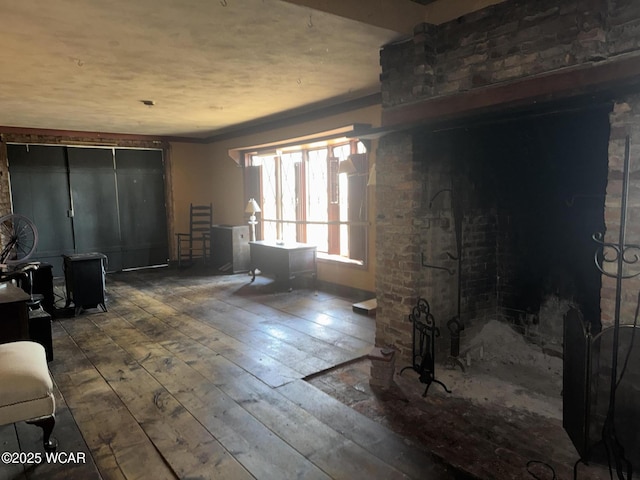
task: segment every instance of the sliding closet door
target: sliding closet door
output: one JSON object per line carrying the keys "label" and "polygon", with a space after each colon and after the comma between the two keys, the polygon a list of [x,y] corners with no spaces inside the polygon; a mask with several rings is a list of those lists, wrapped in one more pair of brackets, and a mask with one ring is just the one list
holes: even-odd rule
{"label": "sliding closet door", "polygon": [[51,263],[57,276],[62,275],[62,254],[99,252],[107,255],[109,272],[122,269],[167,264],[168,248],[163,159],[161,150],[148,150],[21,145],[8,145],[8,155],[14,213],[22,213],[34,221],[40,236],[34,260]]}
{"label": "sliding closet door", "polygon": [[163,159],[161,151],[147,150],[116,149],[115,157],[116,161],[117,190],[122,240],[122,268],[131,268],[151,265],[166,264],[168,260],[168,252]]}
{"label": "sliding closet door", "polygon": [[62,275],[62,254],[74,254],[74,247],[66,156],[66,148],[61,146],[19,145],[7,144],[13,208],[13,212],[24,215],[34,222],[38,231],[39,238],[35,254],[28,260],[51,263],[55,275]]}
{"label": "sliding closet door", "polygon": [[74,216],[75,247],[78,253],[99,252],[105,254],[108,258],[108,271],[114,271],[122,269],[121,242],[121,235],[119,223],[119,211],[116,187],[116,179],[113,149],[86,148],[68,147],[69,174],[72,197]]}

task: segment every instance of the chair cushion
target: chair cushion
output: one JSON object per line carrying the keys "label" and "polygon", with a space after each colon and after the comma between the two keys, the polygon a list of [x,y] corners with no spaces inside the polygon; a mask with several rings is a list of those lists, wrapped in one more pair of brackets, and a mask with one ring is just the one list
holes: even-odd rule
{"label": "chair cushion", "polygon": [[55,400],[53,394],[47,397],[0,407],[0,425],[4,425],[22,421],[29,421],[51,416],[55,413]]}
{"label": "chair cushion", "polygon": [[26,402],[36,401],[42,399],[52,398],[53,386],[52,380],[48,369],[45,350],[43,346],[35,342],[27,341],[19,341],[0,345],[0,408]]}

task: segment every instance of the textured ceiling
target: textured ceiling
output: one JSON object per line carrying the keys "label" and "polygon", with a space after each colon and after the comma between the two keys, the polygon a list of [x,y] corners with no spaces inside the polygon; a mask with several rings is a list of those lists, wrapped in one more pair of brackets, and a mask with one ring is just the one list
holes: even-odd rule
{"label": "textured ceiling", "polygon": [[[379,92],[379,48],[407,33],[383,20],[374,22],[330,14],[293,1],[265,0],[23,0],[19,2],[0,0],[1,27],[0,33],[0,126],[193,137],[206,137],[236,125],[310,105],[327,105]],[[394,0],[396,6],[410,5],[414,8],[427,8],[405,0]],[[142,100],[153,100],[154,106],[143,105]],[[377,0],[365,5],[390,2]]]}

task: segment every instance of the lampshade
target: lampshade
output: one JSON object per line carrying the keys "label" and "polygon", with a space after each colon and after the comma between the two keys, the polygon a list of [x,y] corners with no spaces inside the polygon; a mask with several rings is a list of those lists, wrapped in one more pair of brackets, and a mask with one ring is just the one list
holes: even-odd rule
{"label": "lampshade", "polygon": [[245,209],[245,212],[248,213],[255,214],[253,213],[261,212],[261,210],[258,204],[255,200],[254,198],[250,198]]}
{"label": "lampshade", "polygon": [[339,164],[338,173],[341,174],[345,173],[348,174],[353,174],[357,172],[357,170],[354,164],[352,159],[350,157],[345,160],[340,162]]}

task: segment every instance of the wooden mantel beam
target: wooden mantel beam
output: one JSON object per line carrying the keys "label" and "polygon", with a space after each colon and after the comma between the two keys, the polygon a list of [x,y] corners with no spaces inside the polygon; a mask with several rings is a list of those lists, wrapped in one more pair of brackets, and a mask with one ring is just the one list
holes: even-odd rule
{"label": "wooden mantel beam", "polygon": [[499,109],[521,107],[547,101],[566,99],[582,95],[606,92],[613,92],[617,89],[632,89],[640,90],[640,54],[566,69],[556,72],[518,80],[503,84],[474,89],[466,92],[433,98],[382,110],[382,129],[397,129],[408,128],[414,125],[452,120],[459,117],[495,111]]}

